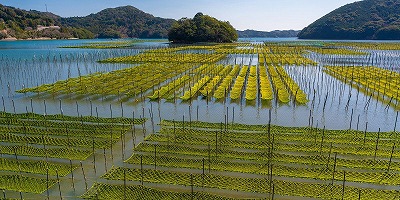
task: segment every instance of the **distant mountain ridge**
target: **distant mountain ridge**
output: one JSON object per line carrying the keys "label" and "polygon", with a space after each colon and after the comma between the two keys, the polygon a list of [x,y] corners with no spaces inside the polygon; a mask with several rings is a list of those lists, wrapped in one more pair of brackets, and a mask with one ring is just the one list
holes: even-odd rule
{"label": "distant mountain ridge", "polygon": [[176,20],[172,19],[166,19],[158,17],[154,17],[153,15],[146,13],[132,6],[122,6],[124,7],[111,8],[105,9],[95,14],[91,14],[84,17],[79,17],[61,18],[60,20],[62,25],[73,27],[84,28],[94,33],[101,38],[124,38],[128,37],[135,38],[167,38],[168,34],[168,31]]}
{"label": "distant mountain ridge", "polygon": [[301,31],[298,36],[301,39],[349,39],[364,40],[368,39],[389,40],[400,40],[400,0],[365,0],[345,5],[339,8],[319,19]]}
{"label": "distant mountain ridge", "polygon": [[152,38],[167,38],[168,31],[172,25],[177,20],[171,19],[163,19],[144,12],[132,6],[126,6],[106,9],[94,14],[83,17],[75,17],[63,18],[52,13],[35,11],[29,11],[7,6],[0,5],[0,39],[9,38],[28,39],[32,39],[44,37],[55,38],[92,38],[96,37],[103,38],[124,38],[129,37]]}
{"label": "distant mountain ridge", "polygon": [[[0,39],[10,38],[25,39],[50,38],[64,39],[65,38],[81,38],[79,39],[93,38],[168,38],[168,31],[177,20],[160,18],[144,12],[132,6],[125,6],[114,8],[108,8],[96,13],[81,17],[72,17],[64,18],[49,12],[43,12],[32,10],[28,11],[8,6],[4,6],[0,4]],[[299,31],[291,30],[279,30],[268,32],[252,30],[237,31],[240,38],[263,37],[270,37],[274,38],[291,37],[296,37]]]}
{"label": "distant mountain ridge", "polygon": [[267,31],[263,31],[251,30],[248,29],[243,31],[238,30],[238,34],[240,38],[280,38],[297,37],[297,36],[300,31],[298,30],[276,30],[268,32]]}

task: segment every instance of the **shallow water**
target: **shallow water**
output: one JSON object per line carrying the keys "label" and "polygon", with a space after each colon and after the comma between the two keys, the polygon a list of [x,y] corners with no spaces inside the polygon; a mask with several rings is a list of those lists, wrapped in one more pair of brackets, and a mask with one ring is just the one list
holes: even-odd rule
{"label": "shallow water", "polygon": [[[272,109],[271,123],[279,125],[290,126],[310,126],[331,129],[355,129],[364,130],[368,121],[368,131],[394,131],[397,111],[392,107],[388,107],[376,99],[371,99],[367,108],[368,97],[350,87],[322,72],[322,65],[329,64],[345,65],[359,63],[366,65],[373,64],[377,66],[399,72],[400,55],[399,51],[374,51],[372,55],[381,58],[381,63],[368,63],[369,56],[360,56],[353,60],[345,56],[317,56],[313,53],[308,57],[322,63],[318,66],[284,66],[285,69],[306,93],[310,101],[305,105],[282,104],[274,101],[270,102],[263,102],[259,101],[249,102],[244,100],[236,102],[227,101],[205,100],[200,97],[189,102],[182,102],[178,100],[174,103],[163,101],[157,102],[150,101],[140,102],[118,102],[118,98],[97,98],[81,96],[81,99],[46,96],[36,96],[14,93],[19,89],[52,83],[72,77],[99,72],[107,72],[133,66],[125,64],[101,64],[95,61],[111,57],[136,54],[142,51],[144,47],[156,47],[166,44],[149,42],[127,49],[69,49],[57,48],[61,46],[71,46],[99,40],[53,40],[49,41],[22,41],[0,42],[0,93],[2,97],[0,101],[0,110],[19,113],[33,111],[37,113],[76,115],[98,115],[104,117],[116,116],[133,117],[149,117],[151,113],[155,117],[146,124],[148,131],[158,130],[157,125],[160,119],[191,120],[198,120],[210,122],[231,122],[253,124],[264,124],[269,122],[269,109]],[[219,63],[228,64],[257,65],[257,56],[253,55],[230,56]],[[270,41],[291,41],[295,39],[274,39]],[[396,126],[400,126],[399,121]]]}

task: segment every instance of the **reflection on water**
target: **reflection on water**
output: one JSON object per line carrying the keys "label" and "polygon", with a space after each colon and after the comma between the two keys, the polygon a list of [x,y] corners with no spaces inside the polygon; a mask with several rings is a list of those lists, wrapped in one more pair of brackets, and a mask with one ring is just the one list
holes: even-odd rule
{"label": "reflection on water", "polygon": [[[220,101],[213,99],[208,101],[200,97],[189,102],[183,102],[179,100],[172,102],[161,101],[129,102],[120,103],[117,98],[104,98],[90,99],[84,96],[80,99],[65,97],[42,96],[38,97],[15,93],[14,91],[26,87],[30,87],[78,76],[98,72],[106,72],[133,66],[124,64],[101,64],[95,61],[111,57],[136,54],[142,51],[143,47],[124,49],[61,49],[57,46],[76,45],[89,41],[84,40],[74,41],[30,41],[0,42],[0,92],[2,96],[0,110],[11,112],[31,112],[53,114],[63,113],[67,115],[97,115],[105,117],[115,116],[133,117],[153,116],[154,124],[149,121],[146,125],[149,130],[157,130],[157,124],[160,119],[191,120],[200,120],[210,122],[231,122],[253,124],[267,124],[269,111],[272,108],[272,124],[288,126],[309,126],[332,129],[354,129],[376,131],[380,128],[383,131],[393,131],[397,113],[395,109],[367,96],[353,88],[322,72],[324,64],[351,65],[374,65],[399,72],[399,51],[373,51],[371,55],[355,57],[337,56],[332,59],[332,55],[326,56],[310,54],[310,58],[323,64],[319,66],[283,66],[288,73],[308,95],[309,102],[305,105],[283,104],[274,101],[270,102],[249,102],[245,100],[232,102],[230,100]],[[257,65],[259,58],[255,55],[228,55],[226,59],[219,62],[223,64]]]}

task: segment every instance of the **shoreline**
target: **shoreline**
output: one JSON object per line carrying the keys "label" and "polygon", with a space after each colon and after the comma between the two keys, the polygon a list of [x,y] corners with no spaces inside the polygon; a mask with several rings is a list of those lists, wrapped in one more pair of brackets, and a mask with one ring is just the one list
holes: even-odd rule
{"label": "shoreline", "polygon": [[0,41],[34,41],[51,40],[78,40],[81,38],[66,38],[62,39],[52,38],[45,37],[35,38],[19,39],[14,37],[10,37],[8,38],[0,39]]}

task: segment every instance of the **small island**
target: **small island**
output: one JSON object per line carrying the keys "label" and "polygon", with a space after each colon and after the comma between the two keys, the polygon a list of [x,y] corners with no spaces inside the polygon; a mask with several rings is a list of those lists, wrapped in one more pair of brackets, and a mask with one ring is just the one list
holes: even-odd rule
{"label": "small island", "polygon": [[169,41],[176,43],[188,43],[205,42],[226,43],[230,43],[238,40],[238,36],[237,32],[229,22],[225,22],[217,20],[217,19],[199,12],[195,15],[193,19],[183,18],[174,23],[169,31],[168,36]]}

